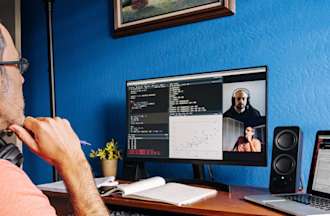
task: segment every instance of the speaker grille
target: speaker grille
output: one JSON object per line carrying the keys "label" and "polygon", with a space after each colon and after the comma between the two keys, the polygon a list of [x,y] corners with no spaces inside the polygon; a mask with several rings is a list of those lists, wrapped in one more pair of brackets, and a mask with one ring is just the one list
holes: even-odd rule
{"label": "speaker grille", "polygon": [[298,138],[296,133],[295,133],[291,130],[284,130],[277,134],[277,135],[275,138],[275,143],[276,147],[283,151],[288,151],[296,147],[296,146],[298,142]]}

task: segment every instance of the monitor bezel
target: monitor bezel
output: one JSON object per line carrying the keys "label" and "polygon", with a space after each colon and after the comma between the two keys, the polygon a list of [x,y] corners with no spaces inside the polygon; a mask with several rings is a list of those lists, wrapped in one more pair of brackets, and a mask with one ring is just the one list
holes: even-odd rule
{"label": "monitor bezel", "polygon": [[[126,80],[126,95],[125,99],[126,113],[126,126],[125,143],[125,147],[124,160],[131,162],[143,162],[178,163],[182,163],[205,164],[233,165],[242,166],[253,166],[266,167],[268,163],[268,139],[268,65],[262,65],[260,66],[250,67],[246,67],[230,69],[225,69],[213,71],[198,72],[194,73],[186,74],[181,74],[166,76],[147,78],[131,80]],[[261,159],[253,161],[253,160],[246,161],[240,160],[234,161],[236,160],[220,160],[198,159],[194,159],[162,158],[153,158],[143,157],[145,158],[131,156],[127,156],[127,152],[128,144],[127,146],[128,136],[128,129],[129,125],[128,116],[128,109],[127,100],[128,90],[127,85],[129,82],[149,80],[155,80],[165,78],[183,77],[185,76],[205,74],[216,73],[222,73],[237,72],[243,70],[256,70],[258,69],[263,69],[266,71],[258,73],[265,73],[266,75],[265,83],[266,91],[266,101],[265,108],[266,116],[265,114],[266,122],[266,142],[264,148],[264,152],[260,153],[243,153],[245,154],[249,154],[252,158],[253,154],[259,157],[261,156],[258,154],[263,154]],[[244,154],[242,153],[236,153],[239,154]]]}

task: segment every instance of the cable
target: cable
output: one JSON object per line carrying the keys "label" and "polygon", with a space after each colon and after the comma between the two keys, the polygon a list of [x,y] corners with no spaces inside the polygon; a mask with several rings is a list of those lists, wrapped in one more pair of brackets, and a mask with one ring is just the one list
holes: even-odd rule
{"label": "cable", "polygon": [[209,178],[213,183],[215,179],[213,173],[213,172],[211,168],[211,166],[209,163],[207,166]]}
{"label": "cable", "polygon": [[300,191],[300,192],[304,190],[303,181],[302,180],[302,176],[300,176],[299,184],[298,191]]}

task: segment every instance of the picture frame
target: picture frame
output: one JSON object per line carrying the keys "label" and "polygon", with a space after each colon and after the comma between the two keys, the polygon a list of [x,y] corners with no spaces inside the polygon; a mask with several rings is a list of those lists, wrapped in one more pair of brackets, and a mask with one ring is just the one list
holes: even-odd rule
{"label": "picture frame", "polygon": [[208,19],[233,15],[235,12],[235,0],[113,0],[114,4],[114,36],[119,37],[151,31],[156,29],[165,28],[178,25],[195,22]]}

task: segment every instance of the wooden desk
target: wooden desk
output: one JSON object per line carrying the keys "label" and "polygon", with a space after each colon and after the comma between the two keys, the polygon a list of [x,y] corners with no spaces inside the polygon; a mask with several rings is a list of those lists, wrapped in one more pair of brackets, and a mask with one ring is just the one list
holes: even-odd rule
{"label": "wooden desk", "polygon": [[[111,211],[112,208],[125,210],[129,209],[131,211],[144,209],[143,210],[152,215],[222,215],[226,216],[237,215],[243,216],[260,215],[270,215],[268,216],[285,215],[280,213],[248,202],[241,199],[247,194],[259,194],[264,193],[267,191],[258,189],[245,187],[230,187],[230,192],[219,192],[217,196],[212,198],[207,199],[188,206],[181,207],[162,203],[130,199],[126,199],[119,196],[102,197],[104,201]],[[63,193],[43,191],[49,198],[51,203],[57,211],[58,215],[65,215],[72,214],[72,210],[70,202],[68,200],[68,194]]]}

